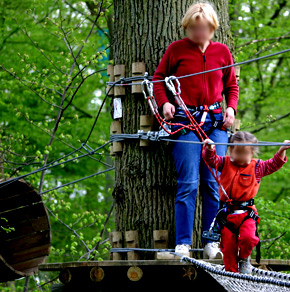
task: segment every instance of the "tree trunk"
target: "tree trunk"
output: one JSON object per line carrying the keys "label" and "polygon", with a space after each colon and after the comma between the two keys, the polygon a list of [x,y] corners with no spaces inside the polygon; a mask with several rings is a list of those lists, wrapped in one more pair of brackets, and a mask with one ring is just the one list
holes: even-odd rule
{"label": "tree trunk", "polygon": [[[174,207],[176,191],[176,175],[175,166],[170,153],[170,146],[162,142],[152,142],[149,147],[140,147],[139,142],[126,140],[123,144],[123,152],[115,157],[115,185],[113,194],[116,201],[116,230],[124,232],[128,230],[138,230],[140,246],[146,248],[153,248],[153,230],[164,229],[169,230],[169,247],[173,248],[175,244],[175,230]],[[188,7],[193,3],[189,0],[174,0],[143,1],[114,0],[114,64],[126,64],[126,76],[132,76],[131,67],[132,62],[144,62],[149,76],[153,74],[169,44],[185,36],[181,24],[181,20]],[[122,125],[122,133],[138,133],[140,115],[151,114],[147,102],[142,94],[131,94],[130,87],[122,99],[123,112]],[[228,16],[228,0],[217,0],[213,2],[217,6],[220,22],[220,27],[216,33],[215,40],[226,44],[233,49]],[[201,205],[201,199],[197,198],[196,215],[193,237],[193,247],[200,247]]]}

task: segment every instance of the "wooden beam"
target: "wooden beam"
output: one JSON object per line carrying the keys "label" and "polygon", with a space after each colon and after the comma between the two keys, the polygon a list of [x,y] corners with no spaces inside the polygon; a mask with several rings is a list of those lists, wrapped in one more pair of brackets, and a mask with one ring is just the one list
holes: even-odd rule
{"label": "wooden beam", "polygon": [[[133,77],[140,76],[144,76],[146,67],[145,63],[141,62],[134,62],[136,63],[132,63],[132,75]],[[141,85],[132,85],[131,87],[131,91],[133,94],[136,93],[142,93],[142,90]],[[139,81],[134,81],[131,83],[140,83],[140,79]]]}
{"label": "wooden beam", "polygon": [[[153,127],[154,120],[154,116],[152,115],[140,115],[140,130],[143,130],[145,132],[151,131]],[[150,141],[148,140],[140,140],[139,144],[142,148],[143,147],[149,146]]]}
{"label": "wooden beam", "polygon": [[[122,132],[121,121],[119,120],[114,120],[111,124],[110,130],[110,134],[121,134]],[[123,148],[122,146],[122,142],[113,142],[111,146],[110,151],[111,155],[122,152]]]}
{"label": "wooden beam", "polygon": [[[168,249],[169,238],[168,231],[169,230],[155,230],[153,231],[154,247],[156,249]],[[174,259],[175,259],[175,256],[172,254],[168,252],[155,252],[155,259],[163,260]]]}
{"label": "wooden beam", "polygon": [[[136,230],[129,230],[131,231],[126,231],[126,236],[125,234],[127,246],[129,248],[139,248],[139,244],[138,231]],[[131,251],[127,253],[127,256],[128,260],[139,260],[140,256],[138,252],[136,251]]]}
{"label": "wooden beam", "polygon": [[[107,74],[109,77],[109,82],[113,82],[115,81],[114,70],[114,66],[111,64],[110,63],[107,67]],[[109,85],[107,85],[107,87],[106,91],[108,94],[108,96],[114,96],[114,88],[110,88],[112,87]],[[109,90],[109,94],[108,92]]]}
{"label": "wooden beam", "polygon": [[[125,65],[115,65],[114,68],[114,77],[115,81],[117,81],[121,79],[119,78],[125,77]],[[121,96],[125,95],[125,87],[121,86],[115,86],[114,89],[114,96]]]}
{"label": "wooden beam", "polygon": [[[122,232],[118,231],[117,231],[109,233],[109,237],[110,241],[113,248],[122,248],[123,246],[123,237]],[[111,261],[112,260],[122,260],[122,253],[114,253],[116,252],[110,254]]]}

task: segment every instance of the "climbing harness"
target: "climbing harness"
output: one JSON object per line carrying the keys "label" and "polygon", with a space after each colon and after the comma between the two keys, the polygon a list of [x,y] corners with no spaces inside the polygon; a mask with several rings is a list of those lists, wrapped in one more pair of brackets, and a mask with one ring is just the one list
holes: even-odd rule
{"label": "climbing harness", "polygon": [[[220,237],[219,234],[221,230],[226,226],[230,231],[236,235],[238,235],[240,226],[248,219],[252,219],[258,224],[261,218],[256,214],[252,208],[249,208],[254,205],[254,199],[249,199],[251,200],[241,202],[237,201],[228,200],[228,201],[223,203],[221,208],[218,211],[210,227],[210,231],[204,231],[203,238],[215,241],[218,241]],[[226,219],[229,214],[240,214],[248,212],[247,216],[243,220],[238,228],[233,228]]]}

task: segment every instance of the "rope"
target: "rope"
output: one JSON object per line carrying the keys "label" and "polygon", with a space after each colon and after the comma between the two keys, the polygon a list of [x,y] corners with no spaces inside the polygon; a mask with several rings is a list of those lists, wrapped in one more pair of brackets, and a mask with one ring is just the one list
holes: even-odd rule
{"label": "rope", "polygon": [[[112,134],[109,139],[113,142],[120,142],[118,141],[141,139],[141,140],[162,141],[178,143],[182,143],[197,144],[203,145],[204,143],[205,142],[195,141],[188,141],[171,139],[164,137],[162,137],[158,136],[159,132],[160,131],[151,131],[147,132],[140,132],[136,134]],[[290,146],[290,143],[273,142],[269,141],[260,141],[257,143],[239,143],[221,142],[217,142],[207,143],[210,145],[217,145],[238,146],[256,146],[260,147],[265,146]]]}
{"label": "rope", "polygon": [[51,162],[44,167],[41,167],[35,170],[25,174],[6,181],[0,182],[0,189],[3,187],[8,185],[18,180],[26,177],[31,175],[42,171],[48,169],[55,167],[59,165],[65,164],[72,161],[85,157],[89,155],[93,155],[95,153],[100,149],[104,147],[110,143],[111,142],[110,140],[108,141],[94,150],[86,153],[87,154],[80,155],[80,156],[69,159],[63,162],[55,163],[55,162],[59,161],[65,157],[66,157],[72,154],[69,154],[65,155],[62,157],[52,162]]}
{"label": "rope", "polygon": [[46,190],[40,193],[41,195],[64,187],[81,181],[98,175],[101,174],[102,174],[115,169],[115,167],[112,167],[105,170],[101,171],[100,171],[96,173],[90,175],[76,180],[62,185],[56,187],[48,190]]}
{"label": "rope", "polygon": [[[229,68],[242,65],[261,60],[281,54],[283,54],[290,51],[290,49],[286,49],[286,50],[279,51],[275,53],[270,54],[260,57],[247,60],[237,63],[209,70],[190,74],[177,77],[173,78],[175,79],[179,79],[191,77],[220,70]],[[107,82],[108,85],[121,86],[125,86],[142,85],[142,82],[130,83],[131,81],[144,80],[144,77],[154,83],[164,82],[165,80],[166,79],[151,81],[153,77],[151,76],[147,76],[147,74],[143,75],[145,76],[138,76],[126,78],[121,78],[121,83],[119,84],[113,84],[116,82]]]}
{"label": "rope", "polygon": [[[119,253],[124,252],[139,251],[156,252],[171,252],[171,253],[175,251],[175,249],[158,249],[140,248],[111,248],[110,252],[112,253],[115,252]],[[196,252],[203,252],[203,249],[189,249],[189,251]]]}

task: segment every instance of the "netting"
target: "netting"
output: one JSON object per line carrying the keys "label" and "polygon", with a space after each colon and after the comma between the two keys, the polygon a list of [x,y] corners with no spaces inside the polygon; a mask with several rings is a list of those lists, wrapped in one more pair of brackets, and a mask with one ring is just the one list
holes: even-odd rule
{"label": "netting", "polygon": [[248,275],[244,274],[229,272],[225,271],[223,265],[209,263],[204,261],[188,257],[181,256],[181,261],[189,262],[200,268],[201,268],[211,275],[216,281],[228,291],[237,292],[242,292],[257,291],[261,292],[268,291],[274,292],[277,291],[281,292],[286,291],[290,292],[290,274],[280,273],[282,272],[268,271],[253,267],[252,270],[252,275]]}

